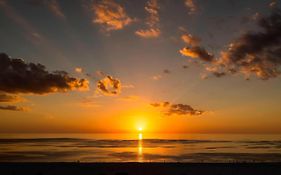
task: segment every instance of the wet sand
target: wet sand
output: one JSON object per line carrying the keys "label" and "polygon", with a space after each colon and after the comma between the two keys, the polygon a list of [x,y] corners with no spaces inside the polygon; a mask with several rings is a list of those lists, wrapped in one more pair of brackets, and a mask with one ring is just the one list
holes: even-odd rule
{"label": "wet sand", "polygon": [[0,163],[0,174],[3,175],[244,175],[281,175],[281,163]]}

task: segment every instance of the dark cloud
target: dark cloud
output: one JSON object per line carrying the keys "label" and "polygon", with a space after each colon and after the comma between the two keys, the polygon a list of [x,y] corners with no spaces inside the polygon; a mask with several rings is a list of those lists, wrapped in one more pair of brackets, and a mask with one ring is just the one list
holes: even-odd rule
{"label": "dark cloud", "polygon": [[246,33],[240,37],[230,44],[227,51],[223,52],[221,56],[218,60],[216,64],[221,67],[227,72],[238,72],[242,73],[248,77],[252,74],[256,75],[259,78],[265,80],[276,77],[280,75],[281,57],[281,15],[280,11],[275,10],[270,16],[266,17],[262,17],[258,20],[258,24],[260,28],[260,30],[256,32],[251,31]]}
{"label": "dark cloud", "polygon": [[10,105],[6,105],[6,106],[1,105],[0,108],[0,110],[4,110],[17,111],[26,111],[27,109],[27,108]]}
{"label": "dark cloud", "polygon": [[166,69],[163,71],[163,73],[168,74],[172,73],[171,72],[170,70]]}
{"label": "dark cloud", "polygon": [[191,105],[181,104],[172,104],[169,102],[163,102],[161,103],[151,103],[151,106],[155,107],[159,107],[164,109],[163,110],[165,114],[166,115],[170,116],[175,114],[176,115],[201,115],[205,112],[204,111],[195,109],[190,106]]}
{"label": "dark cloud", "polygon": [[98,81],[97,86],[97,91],[102,93],[102,94],[111,96],[112,95],[118,95],[121,91],[121,81],[119,79],[113,78],[114,77],[108,75],[104,78]]}
{"label": "dark cloud", "polygon": [[64,92],[72,90],[84,90],[88,89],[88,84],[89,84],[88,80],[84,79],[79,79],[72,77],[66,72],[62,71],[48,72],[45,67],[45,66],[41,64],[27,63],[24,60],[15,58],[11,58],[4,53],[0,53],[0,91],[8,93],[26,93],[43,94],[57,92]]}

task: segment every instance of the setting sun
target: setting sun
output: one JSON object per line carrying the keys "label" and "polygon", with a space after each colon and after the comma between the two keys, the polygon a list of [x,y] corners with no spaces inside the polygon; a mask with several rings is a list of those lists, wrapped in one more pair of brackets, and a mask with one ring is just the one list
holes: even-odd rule
{"label": "setting sun", "polygon": [[280,174],[274,168],[281,170],[281,0],[75,0],[0,0],[0,175],[21,174],[103,174],[144,175],[167,174],[171,175],[188,174],[206,175],[213,174]]}

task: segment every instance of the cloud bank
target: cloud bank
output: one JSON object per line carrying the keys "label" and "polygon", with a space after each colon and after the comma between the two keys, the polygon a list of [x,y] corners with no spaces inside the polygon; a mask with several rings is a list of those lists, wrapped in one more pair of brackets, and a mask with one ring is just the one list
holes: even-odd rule
{"label": "cloud bank", "polygon": [[276,10],[271,15],[267,17],[263,17],[258,20],[258,26],[262,29],[256,32],[250,31],[241,36],[235,40],[229,45],[227,50],[222,52],[220,57],[216,63],[215,67],[216,66],[222,69],[226,72],[230,73],[234,73],[239,72],[243,74],[248,77],[252,74],[256,76],[261,79],[265,80],[276,77],[280,75],[281,57],[281,12]]}
{"label": "cloud bank", "polygon": [[0,53],[0,91],[7,93],[23,93],[42,94],[58,92],[64,92],[72,90],[86,90],[89,88],[89,84],[88,80],[84,79],[79,79],[72,77],[66,72],[62,71],[48,72],[44,65],[40,64],[30,63],[26,63],[24,60],[16,58],[10,58],[6,53]]}

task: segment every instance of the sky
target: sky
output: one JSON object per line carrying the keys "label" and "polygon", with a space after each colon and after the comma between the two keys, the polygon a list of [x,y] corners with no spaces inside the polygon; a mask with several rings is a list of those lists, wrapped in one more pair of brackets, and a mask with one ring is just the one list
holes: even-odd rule
{"label": "sky", "polygon": [[171,133],[281,133],[281,83],[280,79],[281,55],[281,22],[280,1],[276,0],[169,0],[78,0],[71,1],[56,0],[0,0],[0,133],[57,133],[101,133],[134,132],[140,127],[144,132]]}

